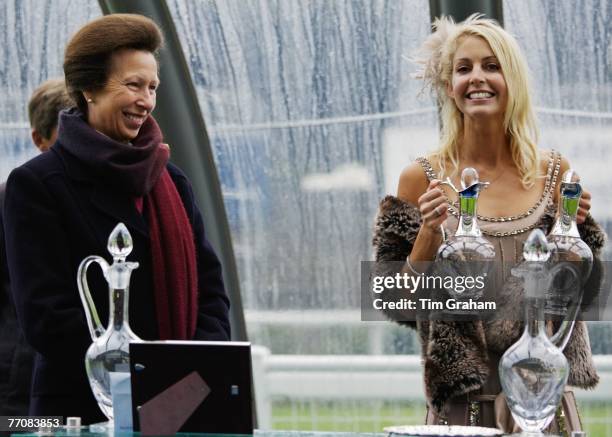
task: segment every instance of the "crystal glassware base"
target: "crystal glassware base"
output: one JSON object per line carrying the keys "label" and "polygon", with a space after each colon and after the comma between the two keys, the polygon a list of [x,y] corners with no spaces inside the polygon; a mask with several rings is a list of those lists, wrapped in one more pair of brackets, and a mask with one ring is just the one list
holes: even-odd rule
{"label": "crystal glassware base", "polygon": [[114,435],[114,420],[109,420],[111,421],[97,423],[89,425],[89,431],[92,433],[105,434]]}
{"label": "crystal glassware base", "polygon": [[[130,329],[129,318],[129,285],[131,272],[138,267],[138,263],[126,261],[126,257],[131,253],[133,247],[131,235],[123,223],[119,223],[109,236],[108,249],[113,258],[113,264],[109,265],[102,257],[92,255],[85,258],[81,263],[77,271],[78,286],[92,340],[92,344],[87,348],[85,359],[85,368],[92,391],[100,409],[110,421],[106,426],[113,430],[113,406],[111,394],[111,373],[116,372],[129,372],[129,343],[143,341]],[[108,283],[109,312],[107,328],[103,327],[87,282],[87,269],[93,263],[98,263]]]}
{"label": "crystal glassware base", "polygon": [[526,262],[512,270],[513,275],[523,277],[525,298],[524,303],[524,331],[519,340],[508,348],[501,358],[499,364],[499,372],[500,382],[510,410],[515,422],[523,431],[522,436],[541,436],[545,435],[542,431],[551,423],[559,406],[569,373],[569,365],[562,351],[551,340],[547,333],[544,312],[546,290],[551,279],[546,264],[550,256],[548,243],[542,231],[537,229],[531,232],[524,245],[523,255]]}

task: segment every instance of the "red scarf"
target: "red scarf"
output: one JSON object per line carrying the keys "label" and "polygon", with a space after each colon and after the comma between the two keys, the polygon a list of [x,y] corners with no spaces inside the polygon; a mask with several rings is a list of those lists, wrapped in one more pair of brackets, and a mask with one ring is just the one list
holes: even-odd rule
{"label": "red scarf", "polygon": [[149,116],[131,145],[120,143],[98,132],[89,126],[80,112],[73,110],[61,112],[58,133],[58,140],[62,147],[89,166],[95,171],[101,183],[137,198],[143,196],[149,228],[154,286],[154,298],[156,307],[158,328],[160,339],[188,340],[193,338],[196,326],[198,301],[197,261],[192,227],[179,194],[166,168],[169,155],[168,146],[162,143],[162,133],[153,117]]}
{"label": "red scarf", "polygon": [[159,334],[161,339],[192,339],[195,332],[197,313],[197,278],[196,255],[192,228],[181,199],[168,171],[164,170],[152,191],[145,197],[145,202],[148,206],[146,213],[149,224],[152,257],[155,298]]}

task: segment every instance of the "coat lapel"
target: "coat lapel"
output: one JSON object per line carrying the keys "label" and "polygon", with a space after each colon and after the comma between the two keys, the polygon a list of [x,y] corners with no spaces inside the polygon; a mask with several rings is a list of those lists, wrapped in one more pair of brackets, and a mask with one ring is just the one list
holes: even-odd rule
{"label": "coat lapel", "polygon": [[131,230],[135,230],[143,236],[149,238],[148,227],[143,217],[136,209],[134,200],[122,196],[118,196],[110,191],[99,185],[94,187],[91,201],[94,207],[104,214],[114,219],[117,223],[122,222]]}
{"label": "coat lapel", "polygon": [[[115,225],[122,221],[130,231],[134,230],[148,240],[149,236],[148,227],[143,217],[136,209],[135,200],[106,188],[97,177],[94,171],[86,167],[68,153],[66,153],[61,146],[54,150],[62,161],[69,177],[80,183],[76,185],[81,193],[76,197],[89,201],[91,206],[109,218],[110,230],[108,224],[103,223],[93,214],[85,214],[102,246],[106,247],[108,237]],[[85,206],[84,211],[90,209]]]}

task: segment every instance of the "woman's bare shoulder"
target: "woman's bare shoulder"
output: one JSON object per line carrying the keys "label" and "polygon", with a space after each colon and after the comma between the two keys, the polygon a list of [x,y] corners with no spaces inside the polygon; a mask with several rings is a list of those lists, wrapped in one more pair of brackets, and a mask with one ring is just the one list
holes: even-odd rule
{"label": "woman's bare shoulder", "polygon": [[543,164],[547,165],[551,159],[554,159],[555,155],[559,153],[558,152],[554,150],[550,149],[540,149],[538,150],[539,156],[539,160],[541,164]]}
{"label": "woman's bare shoulder", "polygon": [[419,198],[426,190],[429,185],[429,181],[422,166],[417,162],[413,162],[402,170],[399,179],[397,197],[416,206]]}
{"label": "woman's bare shoulder", "polygon": [[540,167],[546,172],[551,159],[555,160],[558,155],[561,159],[560,163],[559,176],[563,174],[563,172],[570,168],[570,164],[567,158],[562,155],[557,151],[548,149],[544,149],[539,151]]}
{"label": "woman's bare shoulder", "polygon": [[561,155],[561,159],[559,173],[559,178],[561,178],[565,171],[571,168],[571,165],[568,159],[565,157]]}
{"label": "woman's bare shoulder", "polygon": [[[553,164],[556,164],[556,156],[559,155],[560,157],[560,163],[558,175],[556,180],[560,180],[565,171],[572,167],[568,159],[562,155],[558,151],[550,150],[540,150],[540,165],[543,170],[543,173],[546,174],[549,163],[551,159],[555,160]],[[556,203],[558,199],[558,188],[556,188],[553,195],[553,201]],[[558,181],[556,186],[558,187]]]}
{"label": "woman's bare shoulder", "polygon": [[550,149],[540,149],[538,157],[539,163],[539,176],[543,178],[547,175],[548,169],[552,159],[555,165],[556,156],[558,153],[557,151]]}
{"label": "woman's bare shoulder", "polygon": [[557,156],[560,156],[562,160],[567,162],[566,158],[558,151],[560,150],[552,149],[539,149],[539,157],[542,162],[544,162],[548,163],[550,159],[556,159]]}
{"label": "woman's bare shoulder", "polygon": [[548,162],[548,160],[552,157],[553,151],[554,150],[548,149],[540,149],[538,150],[539,156],[538,154],[540,162]]}

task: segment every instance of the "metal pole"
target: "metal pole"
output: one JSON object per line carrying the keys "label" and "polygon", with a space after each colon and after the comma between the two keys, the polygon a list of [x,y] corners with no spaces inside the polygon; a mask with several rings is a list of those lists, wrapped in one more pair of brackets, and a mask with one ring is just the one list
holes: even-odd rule
{"label": "metal pole", "polygon": [[435,18],[443,15],[452,17],[457,22],[462,21],[474,13],[481,13],[488,17],[496,20],[503,27],[503,17],[502,0],[429,0],[431,21],[433,22]]}

